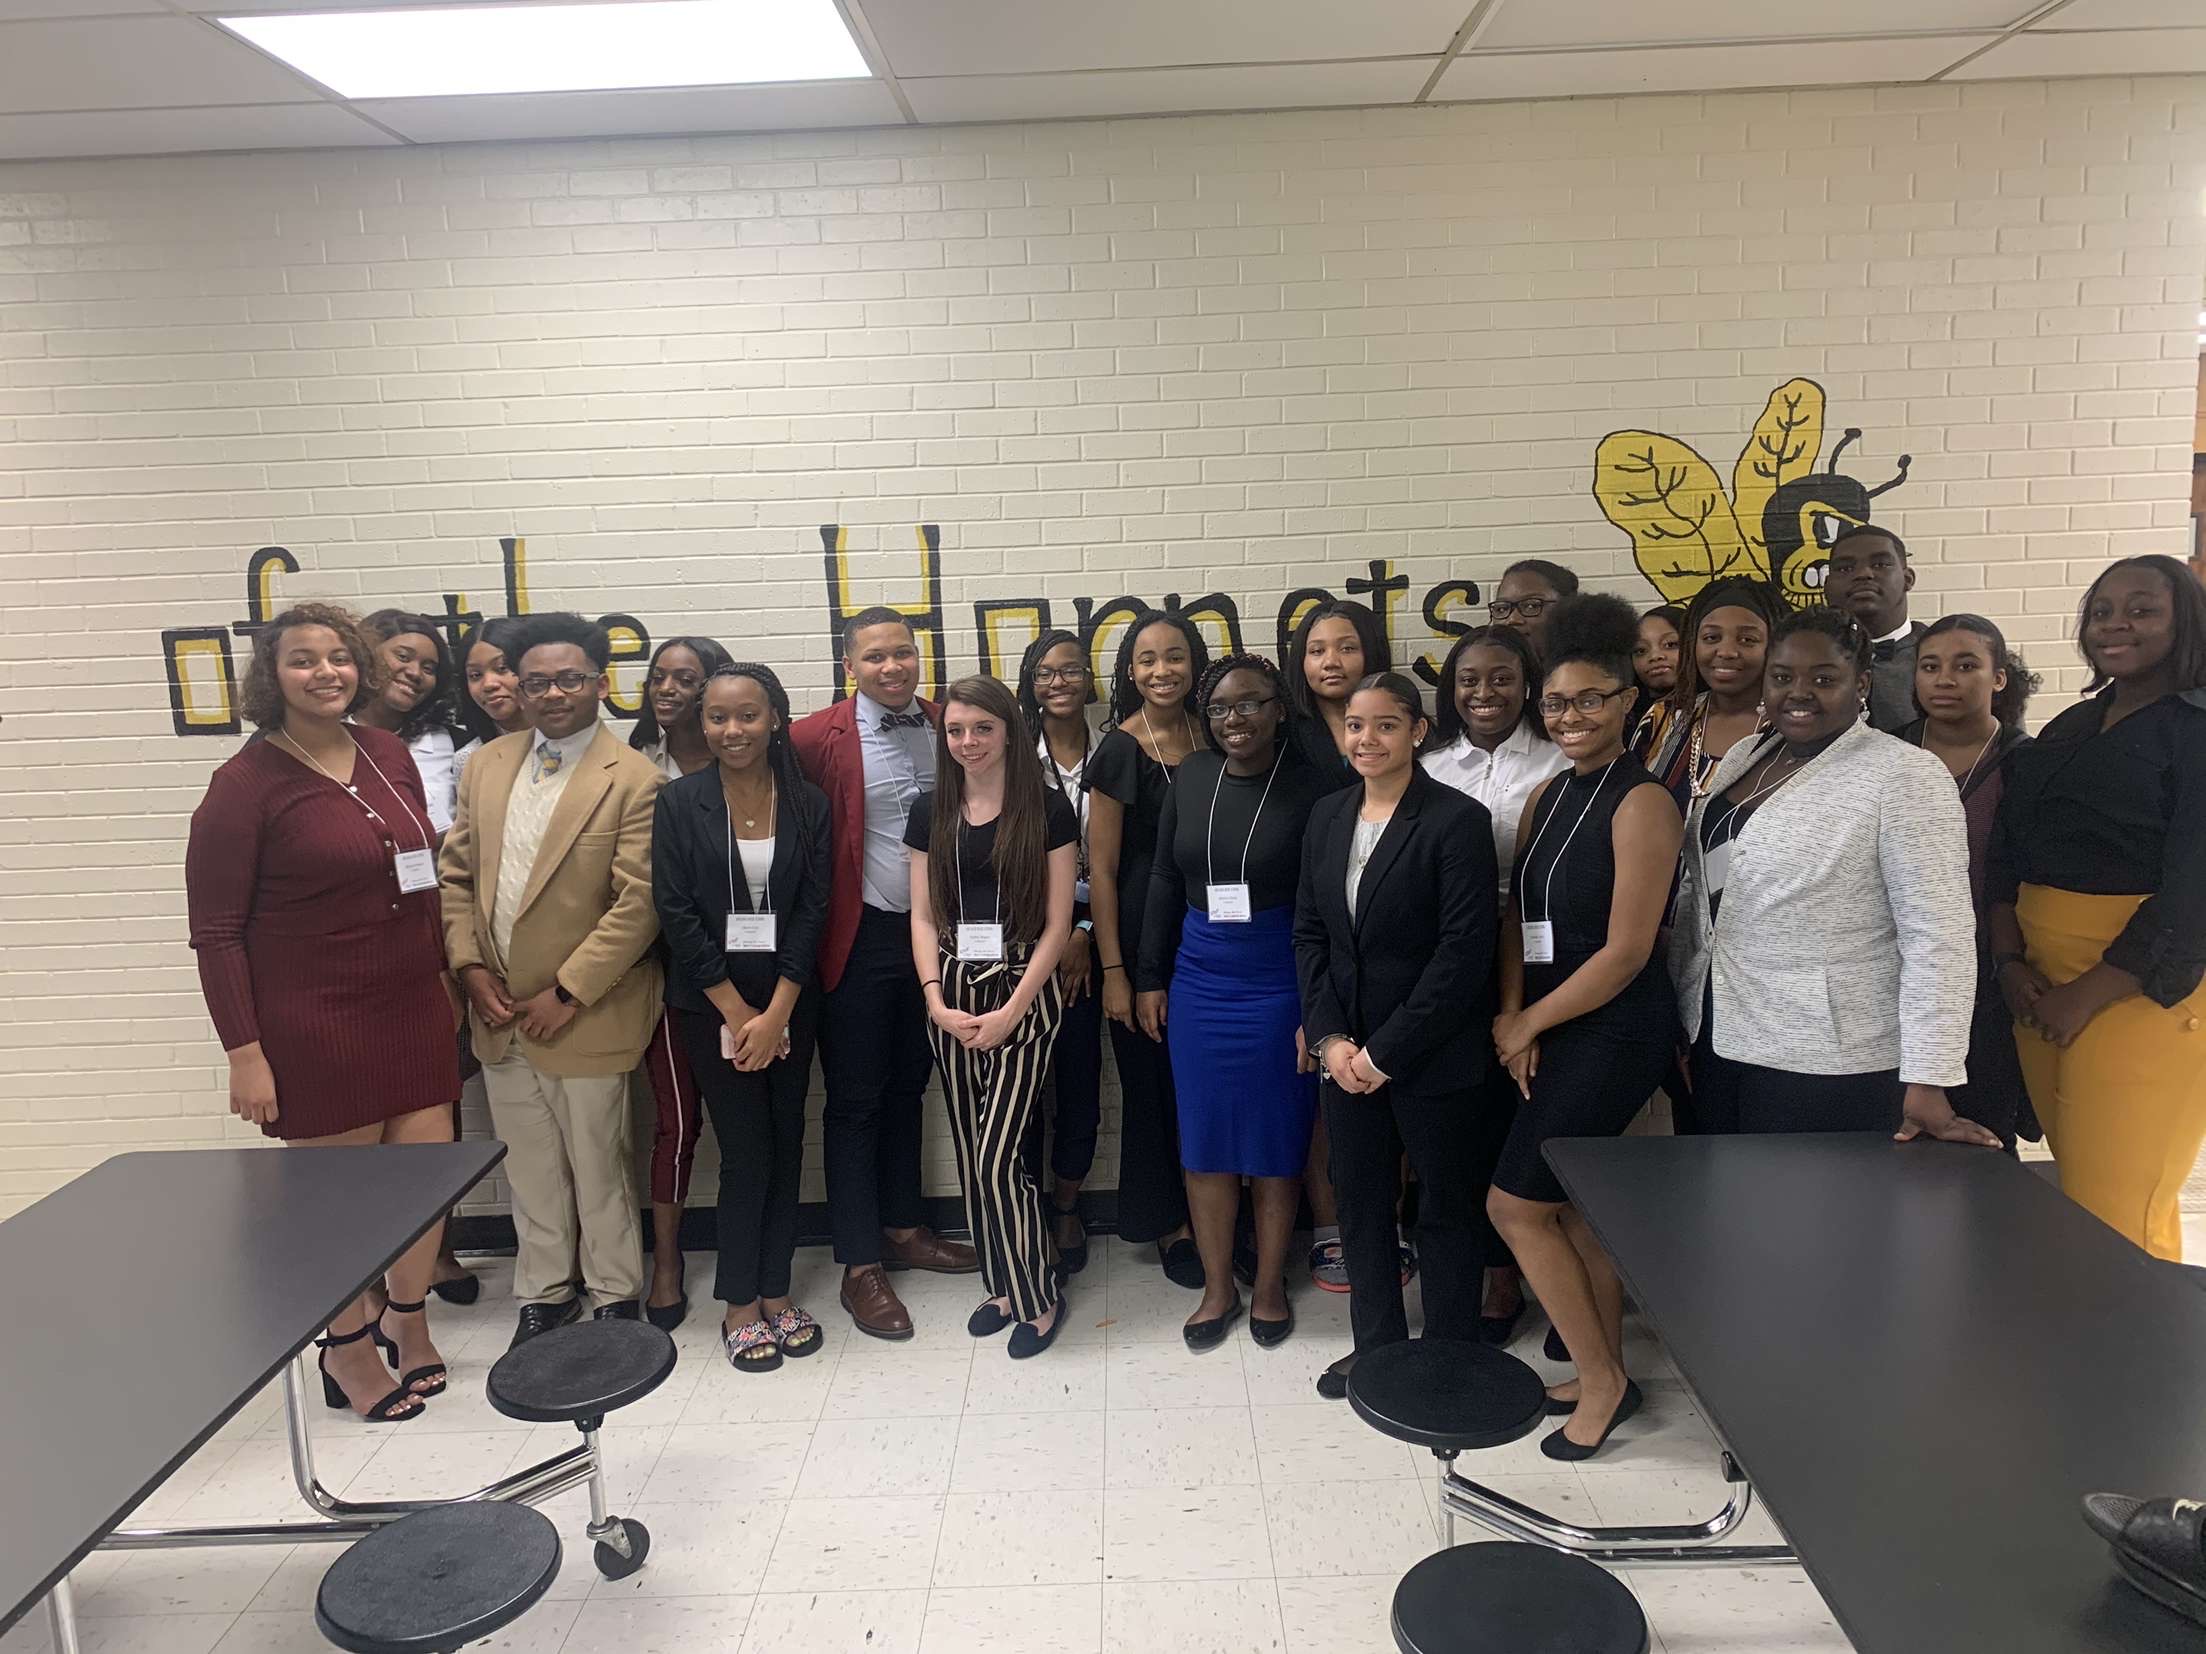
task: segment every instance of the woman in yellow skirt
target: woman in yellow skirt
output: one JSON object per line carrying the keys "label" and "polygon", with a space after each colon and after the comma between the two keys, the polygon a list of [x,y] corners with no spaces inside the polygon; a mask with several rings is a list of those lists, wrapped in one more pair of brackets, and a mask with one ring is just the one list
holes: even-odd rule
{"label": "woman in yellow skirt", "polygon": [[1993,845],[1990,925],[1999,985],[2012,1008],[2027,1087],[2071,1198],[2158,1257],[2181,1260],[2179,1193],[2206,1139],[2206,745],[2206,590],[2172,557],[2142,556],[2116,561],[2095,580],[2079,611],[2078,645],[2093,674],[2086,701],[2062,714],[2010,758]]}

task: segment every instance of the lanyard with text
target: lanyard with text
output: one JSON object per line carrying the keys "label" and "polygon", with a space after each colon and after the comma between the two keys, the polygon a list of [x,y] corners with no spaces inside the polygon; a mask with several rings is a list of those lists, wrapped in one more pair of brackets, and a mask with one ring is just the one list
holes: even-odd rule
{"label": "lanyard with text", "polygon": [[1249,923],[1253,915],[1250,888],[1247,882],[1247,865],[1254,834],[1285,754],[1285,747],[1282,743],[1252,817],[1241,858],[1239,882],[1221,884],[1215,880],[1214,852],[1213,845],[1216,809],[1228,773],[1222,764],[1210,809],[1206,832],[1206,911],[1212,922]]}
{"label": "lanyard with text", "polygon": [[962,873],[962,843],[966,828],[961,805],[957,825],[954,850],[960,917],[956,930],[956,955],[962,961],[988,962],[1004,960],[1004,940],[1001,919],[1001,895],[1000,872],[996,882],[994,894],[995,920],[986,923],[966,922],[962,914],[965,891]]}
{"label": "lanyard with text", "polygon": [[[434,836],[376,764],[347,732],[347,738],[359,760],[364,760],[395,799],[422,837],[423,845],[417,849],[398,848],[393,841],[393,868],[402,895],[435,888],[438,882],[433,846]],[[276,735],[326,778],[343,788],[363,809],[370,820],[389,831],[396,832],[373,807],[360,797],[355,786],[340,781],[287,733],[279,730]]]}
{"label": "lanyard with text", "polygon": [[[777,950],[777,919],[771,908],[770,877],[762,886],[763,911],[739,914],[736,910],[736,875],[738,856],[733,828],[734,809],[731,803],[728,807],[727,843],[728,875],[728,910],[724,951],[734,953],[771,953]],[[775,841],[775,828],[779,786],[775,782],[770,789],[766,839],[770,847]]]}
{"label": "lanyard with text", "polygon": [[[1555,957],[1551,901],[1553,879],[1577,832],[1589,815],[1617,761],[1613,758],[1600,774],[1580,814],[1551,864],[1542,891],[1542,917],[1536,921],[1526,917],[1520,921],[1523,945],[1523,960],[1527,963],[1552,963]],[[1560,798],[1556,807],[1542,823],[1524,857],[1525,870],[1529,873],[1538,844],[1560,808]]]}

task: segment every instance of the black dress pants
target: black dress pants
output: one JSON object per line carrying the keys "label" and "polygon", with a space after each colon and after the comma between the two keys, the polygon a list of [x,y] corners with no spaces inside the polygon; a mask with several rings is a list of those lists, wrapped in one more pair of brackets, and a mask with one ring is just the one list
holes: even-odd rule
{"label": "black dress pants", "polygon": [[1099,1131],[1102,1066],[1102,1014],[1099,983],[1092,977],[1080,999],[1064,1002],[1051,1058],[1049,1108],[1037,1108],[1021,1145],[1021,1155],[1035,1184],[1046,1187],[1043,1151],[1046,1119],[1049,1139],[1048,1172],[1058,1180],[1083,1184],[1092,1169]]}
{"label": "black dress pants", "polygon": [[1486,1194],[1471,1124],[1483,1101],[1475,1087],[1431,1095],[1405,1095],[1390,1085],[1370,1094],[1349,1095],[1328,1081],[1319,1088],[1330,1137],[1329,1165],[1337,1198],[1351,1294],[1350,1319],[1357,1353],[1408,1338],[1395,1228],[1400,1164],[1405,1150],[1420,1185],[1418,1242],[1426,1337],[1476,1342],[1484,1263],[1480,1221]]}
{"label": "black dress pants", "polygon": [[1167,1041],[1149,1039],[1140,1029],[1107,1023],[1121,1091],[1121,1140],[1118,1197],[1118,1233],[1123,1240],[1140,1243],[1159,1241],[1188,1224],[1188,1207],[1179,1147],[1177,1098]]}
{"label": "black dress pants", "polygon": [[809,992],[800,998],[789,1025],[790,1054],[763,1071],[740,1073],[720,1051],[723,1018],[716,1012],[673,1012],[702,1102],[710,1117],[720,1153],[715,1296],[729,1305],[788,1295],[797,1229],[806,1101],[818,1018],[818,995]]}
{"label": "black dress pants", "polygon": [[912,962],[909,916],[863,905],[858,929],[842,979],[823,1001],[820,1042],[826,1097],[823,1113],[823,1146],[834,1255],[846,1268],[878,1263],[882,1257],[882,1229],[919,1227],[924,1221],[921,1181],[921,1102],[932,1068],[924,997]]}
{"label": "black dress pants", "polygon": [[1899,1130],[1903,1118],[1904,1090],[1897,1069],[1838,1075],[1808,1074],[1744,1062],[1716,1053],[1713,1043],[1713,1008],[1710,997],[1704,997],[1702,1024],[1691,1053],[1692,1081],[1703,1133],[1803,1133]]}

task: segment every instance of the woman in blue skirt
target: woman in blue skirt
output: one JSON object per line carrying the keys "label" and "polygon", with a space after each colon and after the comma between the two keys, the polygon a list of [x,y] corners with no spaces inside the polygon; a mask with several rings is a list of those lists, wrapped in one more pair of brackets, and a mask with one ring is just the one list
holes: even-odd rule
{"label": "woman in blue skirt", "polygon": [[1231,1266],[1240,1182],[1253,1182],[1258,1264],[1249,1314],[1251,1338],[1267,1348],[1285,1341],[1294,1327],[1283,1274],[1317,1102],[1314,1071],[1303,1048],[1292,926],[1305,826],[1313,803],[1336,784],[1298,756],[1284,736],[1288,702],[1277,668],[1259,655],[1231,655],[1211,665],[1196,688],[1208,745],[1183,761],[1161,817],[1136,974],[1138,1019],[1153,1039],[1167,1026],[1192,1227],[1205,1270],[1205,1294],[1183,1329],[1188,1347],[1199,1352],[1219,1346],[1242,1306]]}

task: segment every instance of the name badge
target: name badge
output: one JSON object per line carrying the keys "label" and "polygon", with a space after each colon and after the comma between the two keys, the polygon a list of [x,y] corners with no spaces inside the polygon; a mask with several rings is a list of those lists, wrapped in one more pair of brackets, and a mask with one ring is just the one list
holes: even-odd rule
{"label": "name badge", "polygon": [[731,914],[727,916],[725,951],[733,953],[775,952],[777,947],[777,916],[771,913],[761,914]]}
{"label": "name badge", "polygon": [[1250,887],[1245,883],[1212,883],[1206,886],[1206,904],[1208,916],[1213,922],[1236,923],[1251,922],[1252,910]]}
{"label": "name badge", "polygon": [[1521,922],[1524,963],[1551,963],[1555,959],[1553,921],[1526,921]]}
{"label": "name badge", "polygon": [[999,923],[961,923],[956,928],[956,950],[959,960],[985,962],[1002,960],[1004,956],[1003,926]]}
{"label": "name badge", "polygon": [[433,851],[426,849],[395,852],[394,865],[398,885],[402,893],[414,893],[435,888],[439,883]]}
{"label": "name badge", "polygon": [[1725,887],[1732,850],[1732,841],[1726,840],[1705,850],[1703,861],[1705,883],[1710,894],[1720,894]]}

